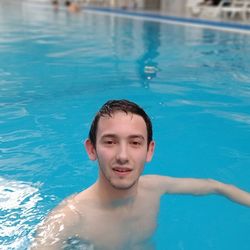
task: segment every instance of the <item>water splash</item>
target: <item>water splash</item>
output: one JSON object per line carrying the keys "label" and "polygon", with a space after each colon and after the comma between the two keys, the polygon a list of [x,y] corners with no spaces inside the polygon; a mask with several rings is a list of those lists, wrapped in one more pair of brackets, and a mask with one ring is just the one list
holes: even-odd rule
{"label": "water splash", "polygon": [[0,177],[0,240],[1,250],[19,249],[23,249],[27,248],[32,232],[33,234],[34,228],[32,225],[40,218],[39,213],[37,208],[38,202],[42,199],[39,192],[39,185],[35,185],[30,183],[20,181],[10,180]]}

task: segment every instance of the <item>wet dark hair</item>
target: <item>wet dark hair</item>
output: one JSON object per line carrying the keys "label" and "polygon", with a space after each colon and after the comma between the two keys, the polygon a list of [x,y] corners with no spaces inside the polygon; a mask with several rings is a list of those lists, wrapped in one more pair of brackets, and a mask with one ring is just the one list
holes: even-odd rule
{"label": "wet dark hair", "polygon": [[121,111],[126,113],[126,114],[130,113],[138,115],[142,117],[146,124],[147,132],[147,146],[152,140],[153,134],[151,121],[149,117],[143,109],[135,103],[127,100],[109,100],[102,106],[94,118],[91,125],[89,133],[89,138],[94,147],[96,146],[96,137],[98,125],[98,123],[101,117],[112,117],[112,115],[116,112]]}
{"label": "wet dark hair", "polygon": [[70,6],[71,5],[71,1],[65,1],[65,6]]}

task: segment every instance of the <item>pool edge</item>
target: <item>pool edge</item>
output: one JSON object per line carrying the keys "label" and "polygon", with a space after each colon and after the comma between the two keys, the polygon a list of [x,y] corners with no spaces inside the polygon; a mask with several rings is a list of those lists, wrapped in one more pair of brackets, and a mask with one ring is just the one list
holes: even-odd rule
{"label": "pool edge", "polygon": [[120,9],[116,8],[98,7],[94,6],[89,6],[84,8],[85,10],[94,11],[102,13],[107,13],[121,16],[126,17],[130,17],[149,20],[154,21],[172,23],[189,26],[193,26],[202,28],[206,28],[218,30],[230,32],[241,33],[245,34],[250,35],[250,24],[236,23],[230,22],[209,20],[205,19],[201,19],[186,17],[182,17],[166,15],[161,13],[154,13],[138,11]]}

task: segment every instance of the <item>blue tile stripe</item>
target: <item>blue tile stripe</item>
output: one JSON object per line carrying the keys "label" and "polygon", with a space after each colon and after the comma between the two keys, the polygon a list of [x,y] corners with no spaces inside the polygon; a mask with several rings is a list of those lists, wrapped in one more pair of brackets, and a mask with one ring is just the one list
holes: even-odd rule
{"label": "blue tile stripe", "polygon": [[155,13],[142,12],[126,10],[114,8],[96,7],[91,7],[89,6],[85,9],[91,10],[109,13],[118,14],[126,16],[142,17],[147,18],[152,18],[156,20],[161,20],[174,22],[182,24],[188,24],[202,26],[208,26],[212,28],[219,28],[226,29],[230,30],[233,29],[241,31],[249,31],[250,33],[250,24],[246,24],[233,22],[217,21],[209,20],[194,18],[182,17],[172,16]]}

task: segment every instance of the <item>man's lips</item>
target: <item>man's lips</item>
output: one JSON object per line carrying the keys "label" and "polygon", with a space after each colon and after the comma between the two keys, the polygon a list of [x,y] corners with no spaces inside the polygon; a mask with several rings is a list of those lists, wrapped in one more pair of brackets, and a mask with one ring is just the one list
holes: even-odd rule
{"label": "man's lips", "polygon": [[132,169],[124,167],[115,167],[111,169],[113,170],[113,171],[120,175],[125,175],[131,172],[132,170]]}

